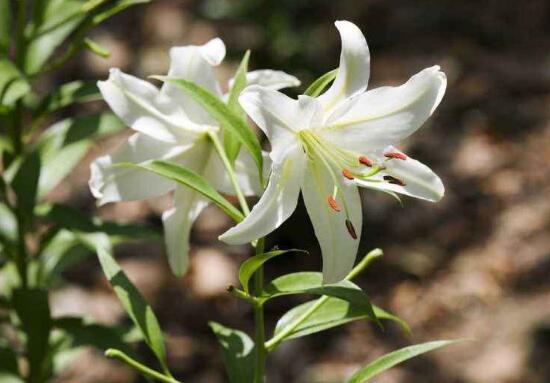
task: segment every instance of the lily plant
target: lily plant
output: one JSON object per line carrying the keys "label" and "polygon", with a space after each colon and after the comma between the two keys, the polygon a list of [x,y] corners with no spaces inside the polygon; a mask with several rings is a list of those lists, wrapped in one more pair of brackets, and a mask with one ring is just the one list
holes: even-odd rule
{"label": "lily plant", "polygon": [[270,156],[273,162],[268,187],[249,215],[240,223],[222,235],[220,239],[230,244],[242,244],[265,236],[280,226],[295,211],[300,190],[322,251],[324,283],[333,283],[342,280],[352,269],[358,249],[362,226],[362,211],[358,187],[402,194],[434,202],[440,200],[444,193],[444,187],[440,179],[430,168],[400,151],[394,146],[420,128],[440,103],[446,89],[446,77],[438,66],[424,69],[399,87],[382,87],[366,91],[370,72],[370,53],[365,38],[357,26],[346,20],[335,23],[342,39],[342,49],[336,77],[331,87],[319,96],[303,95],[293,99],[278,91],[257,85],[249,85],[239,96],[240,105],[267,136],[271,144]]}
{"label": "lily plant", "polygon": [[[163,213],[162,218],[169,264],[176,275],[184,274],[188,266],[189,234],[194,221],[209,203],[207,199],[191,188],[179,185],[175,181],[145,170],[139,166],[129,167],[128,164],[145,165],[155,160],[169,161],[205,176],[207,181],[217,190],[227,194],[235,194],[235,186],[243,193],[238,195],[242,202],[245,196],[259,195],[263,192],[262,181],[256,172],[252,158],[247,151],[242,150],[234,160],[235,172],[227,172],[229,160],[222,149],[223,133],[218,122],[199,104],[177,86],[167,82],[159,89],[147,81],[124,73],[117,69],[112,69],[108,80],[98,82],[98,86],[104,99],[116,115],[128,126],[136,132],[114,153],[96,159],[91,166],[90,189],[100,205],[111,202],[146,199],[173,191],[173,207]],[[173,47],[170,52],[169,78],[190,81],[208,90],[221,99],[228,101],[235,79],[230,80],[229,93],[224,94],[214,72],[214,67],[218,66],[225,57],[226,49],[222,39],[216,38],[200,46]],[[259,84],[269,89],[278,89],[301,84],[296,78],[281,71],[259,70],[246,73],[246,84]],[[264,167],[269,170],[269,161],[264,161]]]}
{"label": "lily plant", "polygon": [[[223,93],[213,70],[225,57],[225,46],[219,38],[202,45],[172,48],[169,75],[154,77],[164,82],[160,89],[148,82],[113,69],[108,80],[97,83],[103,98],[126,125],[136,131],[116,153],[99,158],[92,165],[90,187],[100,204],[125,200],[143,199],[174,191],[173,208],[163,213],[166,246],[172,271],[181,276],[187,269],[190,227],[207,203],[213,202],[237,223],[219,238],[230,244],[250,243],[256,253],[241,264],[239,270],[239,286],[228,286],[228,292],[251,305],[254,317],[254,336],[211,321],[210,326],[219,341],[230,383],[264,383],[266,378],[266,357],[285,341],[312,334],[356,320],[368,320],[381,326],[381,321],[392,321],[408,332],[410,327],[401,319],[372,304],[368,296],[353,280],[383,253],[378,249],[371,251],[354,266],[362,228],[362,210],[358,187],[374,189],[396,196],[402,194],[434,202],[442,198],[445,190],[441,181],[429,168],[397,149],[396,145],[420,128],[438,106],[445,92],[446,78],[437,66],[425,69],[400,86],[379,88],[367,91],[370,67],[370,54],[365,38],[356,25],[341,20],[335,24],[341,34],[342,48],[339,68],[319,78],[296,100],[280,92],[282,88],[300,85],[296,78],[283,72],[270,70],[247,72],[248,52],[244,57],[227,93]],[[169,370],[162,331],[153,311],[116,262],[109,238],[94,232],[87,237],[96,250],[102,267],[121,303],[157,359],[160,370],[144,365],[120,349],[108,349],[106,355],[127,364],[149,378],[168,383],[180,383]],[[280,276],[264,284],[263,266],[273,258],[299,249],[265,249],[266,236],[282,224],[295,210],[301,192],[322,250],[323,272],[298,272]],[[386,355],[357,370],[346,382],[361,383],[412,357],[452,343],[448,340],[411,346]],[[268,339],[263,308],[271,300],[293,294],[318,295],[318,299],[298,305],[282,315]],[[262,151],[259,139],[247,121],[247,115],[265,133],[271,145],[269,156]],[[245,196],[261,196],[251,211]],[[230,201],[220,193],[237,196],[238,208]]]}

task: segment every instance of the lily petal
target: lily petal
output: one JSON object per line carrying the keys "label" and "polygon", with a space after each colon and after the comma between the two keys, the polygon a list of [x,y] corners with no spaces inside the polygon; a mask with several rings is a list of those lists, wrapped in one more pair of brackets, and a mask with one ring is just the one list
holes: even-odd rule
{"label": "lily petal", "polygon": [[186,271],[188,266],[189,238],[192,225],[198,216],[208,204],[206,200],[202,198],[194,191],[188,188],[182,187],[177,187],[174,194],[174,207],[163,213],[162,218],[165,236],[165,242],[170,266],[173,273],[178,276],[183,275]]}
{"label": "lily petal", "polygon": [[338,108],[327,120],[324,128],[319,130],[321,135],[332,142],[360,153],[381,149],[389,145],[394,145],[416,131],[431,116],[443,97],[446,87],[446,75],[440,71],[439,65],[426,69],[413,76],[404,84],[398,87],[383,87],[375,89],[349,100]]}
{"label": "lily petal", "polygon": [[333,191],[332,179],[326,168],[320,161],[310,160],[302,184],[302,192],[305,204],[321,248],[323,261],[323,283],[334,283],[343,279],[352,268],[355,260],[359,244],[359,239],[354,239],[348,230],[346,222],[347,217],[345,211],[347,210],[351,222],[355,231],[360,237],[362,225],[362,217],[361,202],[357,187],[353,184],[342,179],[339,185],[339,190],[337,198],[341,211],[337,212],[327,204],[327,198]]}
{"label": "lily petal", "polygon": [[138,200],[167,193],[175,187],[173,182],[149,172],[137,169],[112,166],[117,163],[133,163],[137,164],[156,159],[173,159],[189,149],[189,146],[177,146],[156,140],[142,133],[135,133],[115,153],[98,158],[91,165],[91,176],[89,184],[92,193],[98,200],[99,204],[125,200]]}
{"label": "lily petal", "polygon": [[172,143],[179,143],[193,139],[202,129],[189,121],[182,109],[168,100],[159,96],[159,90],[151,84],[145,81],[124,73],[115,68],[110,70],[109,80],[97,82],[103,97],[117,116],[121,118],[126,125],[139,132],[144,133],[161,141]]}
{"label": "lily petal", "polygon": [[[225,46],[221,39],[216,38],[201,46],[197,46],[193,45],[171,48],[170,53],[171,64],[167,77],[191,81],[219,96],[222,94],[220,87],[213,70],[213,66],[218,66],[225,56]],[[217,125],[214,119],[205,111],[203,107],[178,87],[166,81],[161,88],[161,93],[172,100],[183,108],[191,120],[198,124],[202,124]]]}
{"label": "lily petal", "polygon": [[[262,194],[264,190],[258,176],[255,163],[248,151],[242,150],[235,161],[235,171],[238,182],[245,196],[258,196]],[[211,184],[220,192],[230,195],[234,195],[235,191],[228,174],[222,162],[217,154],[213,154],[205,172],[206,175]],[[271,169],[271,160],[268,153],[264,151],[262,152],[263,160],[263,174],[265,180]]]}
{"label": "lily petal", "polygon": [[[418,161],[407,156],[404,160],[398,159],[394,159],[384,162],[386,169],[374,177],[377,182],[369,182],[356,179],[355,182],[359,185],[363,187],[393,192],[433,202],[438,202],[444,195],[444,186],[440,178],[427,166]],[[394,183],[384,180],[384,176],[390,176],[395,178],[398,182]],[[400,152],[396,149],[392,148],[392,152]],[[405,185],[398,185],[401,180]]]}
{"label": "lily petal", "polygon": [[[301,83],[299,79],[283,71],[264,69],[266,70],[259,70],[251,71],[246,74],[247,85],[258,85],[269,89],[276,90],[291,87],[299,86]],[[229,82],[229,87],[232,88],[234,83],[234,77]]]}
{"label": "lily petal", "polygon": [[341,36],[342,46],[339,66],[337,76],[330,88],[318,98],[327,113],[335,108],[345,99],[352,97],[365,91],[367,87],[370,73],[370,54],[366,40],[360,29],[353,23],[346,21],[336,21],[335,24]]}
{"label": "lily petal", "polygon": [[268,186],[258,203],[253,208],[251,212],[243,221],[220,236],[219,239],[229,244],[242,244],[262,237],[270,233],[280,226],[294,211],[296,207],[303,175],[305,168],[306,158],[304,154],[296,144],[287,149],[286,154],[279,156],[282,162],[274,163]]}
{"label": "lily petal", "polygon": [[287,148],[297,142],[296,132],[309,127],[316,122],[320,121],[321,115],[321,111],[319,103],[315,99],[306,96],[302,96],[297,100],[291,98],[278,91],[268,89],[257,85],[253,85],[244,89],[239,98],[240,104],[249,116],[260,128],[267,136],[271,144],[272,148],[271,156],[274,162],[278,162],[277,153],[285,152]]}

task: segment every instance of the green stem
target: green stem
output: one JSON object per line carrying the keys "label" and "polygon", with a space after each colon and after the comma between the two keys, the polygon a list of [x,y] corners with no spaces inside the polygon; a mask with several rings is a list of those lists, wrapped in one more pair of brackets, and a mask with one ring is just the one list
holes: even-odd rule
{"label": "green stem", "polygon": [[15,61],[18,67],[24,72],[23,66],[25,58],[26,44],[24,33],[25,32],[27,3],[26,0],[19,0],[17,10],[17,18],[15,36],[15,50],[16,48],[15,57]]}
{"label": "green stem", "polygon": [[[265,359],[266,355],[265,340],[265,323],[263,301],[259,301],[254,306],[255,338],[255,351],[256,353],[255,364],[254,383],[264,383],[265,379]],[[257,296],[263,291],[263,267],[260,267],[256,272],[254,276],[254,291]],[[257,241],[255,254],[260,254],[264,252],[265,241],[263,237]]]}
{"label": "green stem", "polygon": [[[277,346],[283,342],[285,338],[291,334],[294,330],[320,308],[329,298],[328,296],[323,296],[316,301],[314,305],[282,330],[282,331],[265,343],[265,347],[269,352],[274,350]],[[383,255],[382,251],[379,249],[374,249],[365,256],[348,274],[345,279],[349,281],[353,279],[368,267],[372,261]]]}
{"label": "green stem", "polygon": [[231,182],[242,210],[245,215],[248,215],[250,212],[248,205],[241,188],[238,182],[234,169],[229,160],[221,142],[217,136],[215,132],[209,132],[208,134],[214,145],[228,173]]}
{"label": "green stem", "polygon": [[165,375],[144,365],[133,359],[124,353],[118,350],[114,349],[108,349],[105,353],[105,357],[116,359],[126,364],[139,372],[145,376],[155,379],[161,382],[170,383],[181,383],[181,382],[171,377]]}

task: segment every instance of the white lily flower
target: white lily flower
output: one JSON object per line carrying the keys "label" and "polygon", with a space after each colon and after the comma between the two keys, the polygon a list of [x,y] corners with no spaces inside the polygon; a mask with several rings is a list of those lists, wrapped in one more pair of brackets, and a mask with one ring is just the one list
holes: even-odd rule
{"label": "white lily flower", "polygon": [[[91,166],[90,189],[100,204],[126,200],[140,200],[174,191],[173,207],[162,215],[167,250],[170,266],[175,274],[180,275],[187,270],[190,230],[193,222],[204,208],[208,205],[208,201],[196,192],[155,174],[138,169],[113,166],[118,163],[143,164],[156,159],[168,160],[190,169],[204,176],[217,190],[229,194],[235,194],[227,172],[207,135],[213,133],[221,135],[219,125],[198,103],[176,86],[166,83],[159,89],[148,82],[124,73],[117,69],[112,69],[108,80],[98,82],[98,86],[105,100],[126,125],[137,131],[113,154],[104,156],[94,161]],[[225,44],[217,37],[202,46],[173,47],[170,52],[171,63],[168,76],[194,82],[223,98],[221,88],[214,74],[213,67],[219,65],[225,56]],[[260,195],[263,189],[258,178],[252,158],[246,150],[241,150],[235,164],[237,179],[245,195]],[[248,73],[251,83],[264,83],[268,81],[276,89],[300,84],[296,78],[283,72],[265,71],[256,71]],[[266,162],[267,169],[271,166]]]}
{"label": "white lily flower", "polygon": [[358,248],[362,222],[361,204],[357,186],[404,194],[434,202],[442,198],[445,190],[441,181],[428,167],[398,151],[392,146],[412,134],[428,119],[442,99],[446,86],[446,75],[436,66],[423,70],[398,87],[383,87],[366,91],[370,67],[370,56],[366,40],[357,26],[347,21],[336,21],[336,26],[341,36],[342,48],[338,73],[331,87],[316,99],[303,95],[296,100],[276,91],[259,86],[249,86],[241,94],[239,101],[247,113],[266,134],[272,145],[272,171],[266,191],[246,219],[219,237],[229,244],[240,244],[265,236],[281,225],[294,211],[301,191],[322,251],[324,283],[332,283],[343,279],[353,266]]}

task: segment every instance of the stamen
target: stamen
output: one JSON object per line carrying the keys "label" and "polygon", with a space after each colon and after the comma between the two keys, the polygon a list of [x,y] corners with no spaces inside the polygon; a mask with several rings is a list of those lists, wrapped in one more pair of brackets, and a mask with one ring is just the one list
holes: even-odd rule
{"label": "stamen", "polygon": [[353,239],[357,239],[357,235],[354,227],[352,223],[349,219],[346,219],[345,224],[348,231],[348,232]]}
{"label": "stamen", "polygon": [[360,156],[358,160],[359,160],[360,163],[366,166],[371,167],[373,166],[373,162],[366,156]]}
{"label": "stamen", "polygon": [[334,211],[339,212],[341,211],[341,209],[338,204],[336,200],[333,196],[334,195],[329,195],[327,198],[327,202],[328,204]]}
{"label": "stamen", "polygon": [[406,183],[402,180],[395,177],[389,175],[385,175],[384,177],[383,175],[383,179],[387,181],[391,184],[395,184],[401,186],[406,186]]}
{"label": "stamen", "polygon": [[347,169],[343,169],[342,171],[342,175],[346,178],[350,180],[353,180],[355,178],[351,172]]}
{"label": "stamen", "polygon": [[406,160],[407,158],[408,157],[404,154],[399,152],[387,152],[389,153],[384,153],[384,156],[388,158],[395,159]]}

